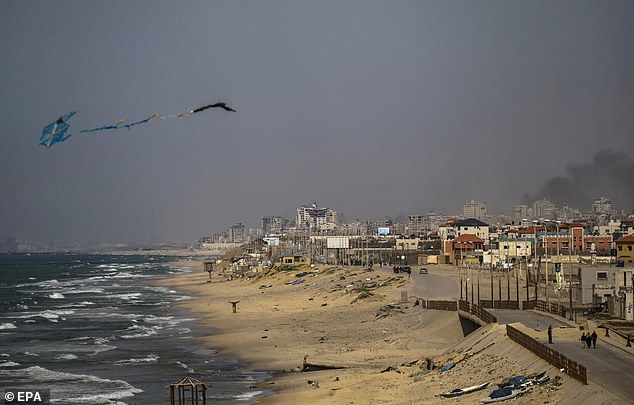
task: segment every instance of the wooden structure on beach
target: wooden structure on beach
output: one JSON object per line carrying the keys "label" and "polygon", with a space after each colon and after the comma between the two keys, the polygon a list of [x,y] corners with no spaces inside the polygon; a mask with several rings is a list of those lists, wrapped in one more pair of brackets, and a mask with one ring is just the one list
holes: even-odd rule
{"label": "wooden structure on beach", "polygon": [[185,405],[189,404],[194,405],[206,405],[206,397],[207,385],[201,381],[188,376],[175,383],[169,384],[170,392],[170,405]]}

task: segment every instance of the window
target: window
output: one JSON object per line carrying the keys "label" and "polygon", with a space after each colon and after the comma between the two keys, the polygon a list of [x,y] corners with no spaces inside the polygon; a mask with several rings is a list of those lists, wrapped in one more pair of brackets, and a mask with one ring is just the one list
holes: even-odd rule
{"label": "window", "polygon": [[608,277],[607,272],[597,272],[597,280],[604,280],[604,281],[608,279]]}
{"label": "window", "polygon": [[627,245],[628,251],[632,251],[632,245],[629,245],[628,247]]}
{"label": "window", "polygon": [[622,250],[623,246],[618,246],[618,251],[622,251],[623,249]]}

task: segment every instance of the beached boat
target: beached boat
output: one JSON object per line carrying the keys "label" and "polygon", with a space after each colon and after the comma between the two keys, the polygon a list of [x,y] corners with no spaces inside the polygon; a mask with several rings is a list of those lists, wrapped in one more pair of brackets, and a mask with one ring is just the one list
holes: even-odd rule
{"label": "beached boat", "polygon": [[499,388],[524,386],[540,384],[544,382],[549,380],[549,377],[545,375],[545,370],[544,372],[532,374],[527,376],[516,376],[511,378],[507,381],[501,384],[497,384]]}
{"label": "beached boat", "polygon": [[448,398],[453,397],[459,396],[467,394],[484,389],[485,388],[489,385],[489,381],[485,383],[464,388],[458,388],[446,393],[444,393],[438,394],[442,397]]}
{"label": "beached boat", "polygon": [[529,390],[529,387],[505,387],[493,391],[489,396],[480,400],[481,403],[488,403],[499,402],[514,398],[525,393]]}

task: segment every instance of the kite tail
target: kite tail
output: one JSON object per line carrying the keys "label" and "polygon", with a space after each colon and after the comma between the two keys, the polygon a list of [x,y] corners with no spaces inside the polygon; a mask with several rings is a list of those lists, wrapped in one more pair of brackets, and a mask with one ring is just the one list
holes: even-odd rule
{"label": "kite tail", "polygon": [[130,127],[146,123],[158,118],[164,119],[163,115],[157,113],[153,113],[148,117],[142,120],[126,124],[122,124],[127,120],[121,120],[113,125],[106,125],[101,127],[90,129],[81,130],[80,133],[86,133],[107,130],[112,130],[116,129],[125,128],[130,129]]}

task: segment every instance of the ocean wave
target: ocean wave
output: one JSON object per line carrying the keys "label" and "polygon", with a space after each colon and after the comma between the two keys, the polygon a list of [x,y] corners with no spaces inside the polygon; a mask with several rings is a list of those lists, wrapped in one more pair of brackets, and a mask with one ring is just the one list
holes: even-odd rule
{"label": "ocean wave", "polygon": [[3,361],[5,362],[0,362],[0,367],[13,367],[18,366],[21,364],[11,361]]}
{"label": "ocean wave", "polygon": [[194,373],[195,372],[194,369],[191,368],[186,364],[182,362],[178,361],[173,364],[175,364],[182,368],[186,370],[190,373]]}
{"label": "ocean wave", "polygon": [[126,331],[135,332],[131,334],[121,335],[121,338],[127,339],[152,336],[157,334],[159,329],[163,329],[157,326],[153,327],[148,327],[141,325],[137,325],[135,324],[126,329]]}
{"label": "ocean wave", "polygon": [[154,277],[151,275],[141,274],[137,273],[135,274],[128,272],[118,272],[118,273],[111,276],[110,277],[110,278],[121,279],[125,278],[126,279],[130,279],[143,278]]}
{"label": "ocean wave", "polygon": [[103,293],[106,291],[102,288],[71,288],[73,289],[68,289],[61,291],[65,294],[86,294],[90,293],[92,294],[99,293]]}
{"label": "ocean wave", "polygon": [[0,370],[0,377],[10,377],[16,384],[45,385],[51,387],[51,403],[110,404],[114,400],[130,397],[143,391],[122,380],[110,380],[91,375],[75,374],[64,372],[53,371],[40,366],[33,366],[24,369]]}
{"label": "ocean wave", "polygon": [[145,289],[150,291],[168,294],[174,294],[178,292],[174,290],[167,287],[159,286],[145,286]]}
{"label": "ocean wave", "polygon": [[59,293],[55,293],[51,294],[47,297],[54,299],[63,299],[66,297],[63,294]]}
{"label": "ocean wave", "polygon": [[134,358],[123,360],[116,361],[112,364],[122,365],[137,364],[145,364],[156,363],[160,357],[156,354],[153,353],[145,357],[138,358]]}
{"label": "ocean wave", "polygon": [[8,322],[6,323],[1,323],[0,326],[0,330],[6,330],[13,329],[17,329],[17,327],[12,323]]}
{"label": "ocean wave", "polygon": [[44,318],[51,322],[58,322],[60,319],[63,320],[67,319],[63,316],[73,314],[76,312],[73,310],[61,310],[46,310],[38,312],[32,313],[28,313],[16,316],[14,318],[25,319],[35,318],[39,317]]}
{"label": "ocean wave", "polygon": [[107,345],[103,344],[105,345],[99,345],[95,347],[93,353],[90,355],[94,355],[93,356],[103,352],[112,350],[117,349],[117,346]]}
{"label": "ocean wave", "polygon": [[84,308],[90,305],[95,305],[95,303],[90,301],[81,301],[83,302],[76,303],[72,303],[61,305],[60,304],[59,308]]}
{"label": "ocean wave", "polygon": [[235,399],[239,401],[249,401],[253,399],[255,397],[263,393],[263,391],[249,391],[251,392],[247,392],[235,395],[234,398]]}
{"label": "ocean wave", "polygon": [[135,293],[111,294],[107,295],[106,298],[113,299],[127,300],[130,301],[135,300],[139,300],[142,294],[137,292]]}
{"label": "ocean wave", "polygon": [[87,336],[83,336],[81,337],[77,337],[65,339],[67,341],[85,341],[93,339],[92,337]]}
{"label": "ocean wave", "polygon": [[55,359],[60,360],[73,360],[78,359],[78,356],[73,354],[60,354],[56,356],[55,355]]}

